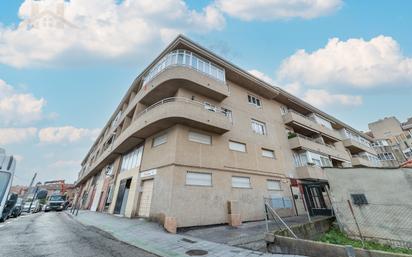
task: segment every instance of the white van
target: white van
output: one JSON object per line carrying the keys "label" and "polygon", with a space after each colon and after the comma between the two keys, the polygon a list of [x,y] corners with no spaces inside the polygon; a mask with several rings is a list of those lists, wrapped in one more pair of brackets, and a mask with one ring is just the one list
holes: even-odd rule
{"label": "white van", "polygon": [[1,148],[0,149],[0,216],[3,212],[3,210],[7,203],[9,192],[13,179],[16,163],[15,159],[11,156],[7,156],[5,150]]}

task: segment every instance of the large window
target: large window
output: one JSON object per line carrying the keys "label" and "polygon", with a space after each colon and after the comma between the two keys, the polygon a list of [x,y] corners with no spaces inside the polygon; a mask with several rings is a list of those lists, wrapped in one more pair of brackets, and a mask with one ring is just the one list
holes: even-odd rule
{"label": "large window", "polygon": [[394,155],[390,152],[387,152],[383,153],[379,153],[378,156],[379,160],[386,161],[391,160],[395,160],[395,159]]}
{"label": "large window", "polygon": [[189,136],[188,136],[190,141],[197,142],[197,143],[206,144],[210,145],[212,142],[212,137],[209,135],[196,132],[189,132]]}
{"label": "large window", "polygon": [[229,141],[229,149],[234,151],[245,152],[246,152],[246,144],[233,141]]}
{"label": "large window", "polygon": [[156,136],[153,138],[152,147],[154,147],[158,146],[167,142],[167,134],[163,134]]}
{"label": "large window", "polygon": [[158,74],[170,66],[187,66],[214,78],[220,81],[225,82],[225,70],[222,68],[204,59],[189,51],[185,50],[176,50],[169,53],[164,57],[152,68],[144,79],[144,85]]}
{"label": "large window", "polygon": [[266,149],[262,148],[262,156],[275,159],[275,154],[274,150]]}
{"label": "large window", "polygon": [[140,166],[142,157],[143,147],[144,146],[140,146],[140,147],[134,149],[125,155],[124,155],[122,159],[121,172],[129,170]]}
{"label": "large window", "polygon": [[212,174],[208,173],[192,172],[188,171],[186,175],[186,185],[203,186],[212,186]]}
{"label": "large window", "polygon": [[266,127],[265,123],[252,119],[251,124],[252,129],[254,133],[261,135],[265,135],[267,134]]}
{"label": "large window", "polygon": [[237,188],[251,188],[250,179],[249,177],[245,177],[233,176],[232,179],[232,187]]}
{"label": "large window", "polygon": [[267,186],[268,190],[281,190],[281,184],[279,180],[267,180]]}
{"label": "large window", "polygon": [[260,108],[262,106],[261,104],[261,100],[257,97],[252,95],[248,95],[248,102],[253,105],[255,105],[255,106]]}

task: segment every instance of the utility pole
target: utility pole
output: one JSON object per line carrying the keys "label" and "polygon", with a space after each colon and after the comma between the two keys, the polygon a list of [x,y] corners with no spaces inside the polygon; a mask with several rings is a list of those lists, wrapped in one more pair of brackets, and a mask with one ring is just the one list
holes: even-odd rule
{"label": "utility pole", "polygon": [[27,197],[29,193],[30,192],[33,185],[35,179],[37,175],[37,173],[35,172],[30,184],[27,191],[26,192],[23,198],[25,202],[27,199]]}

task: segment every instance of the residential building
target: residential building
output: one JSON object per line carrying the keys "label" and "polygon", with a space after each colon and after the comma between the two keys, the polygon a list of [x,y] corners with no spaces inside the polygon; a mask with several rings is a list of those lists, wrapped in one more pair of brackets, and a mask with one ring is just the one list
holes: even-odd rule
{"label": "residential building", "polygon": [[370,131],[370,133],[375,139],[373,146],[376,151],[381,162],[384,167],[398,167],[406,161],[412,159],[412,120],[410,117],[407,122],[402,123],[395,117],[385,117],[385,118],[368,124]]}
{"label": "residential building", "polygon": [[325,200],[327,180],[321,167],[379,166],[371,138],[281,89],[262,81],[183,36],[179,36],[136,78],[82,162],[82,167],[76,184],[79,188],[78,203],[83,208],[131,217],[146,217],[179,227],[184,227],[224,223],[237,224],[242,221],[264,220],[263,197],[280,200],[284,204],[278,208],[281,215],[293,215],[305,212],[304,201],[312,215],[323,214],[330,209],[330,204]]}

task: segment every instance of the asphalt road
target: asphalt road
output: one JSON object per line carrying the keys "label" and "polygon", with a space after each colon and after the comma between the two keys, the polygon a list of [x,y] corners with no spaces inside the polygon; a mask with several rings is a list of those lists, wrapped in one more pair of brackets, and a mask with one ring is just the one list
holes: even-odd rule
{"label": "asphalt road", "polygon": [[48,256],[69,257],[115,256],[152,257],[156,256],[145,251],[117,240],[106,233],[92,227],[86,227],[75,221],[66,214],[62,212],[50,212],[48,213],[40,213],[22,216],[16,219],[11,219],[4,223],[0,223],[0,256],[9,257],[44,257]]}

